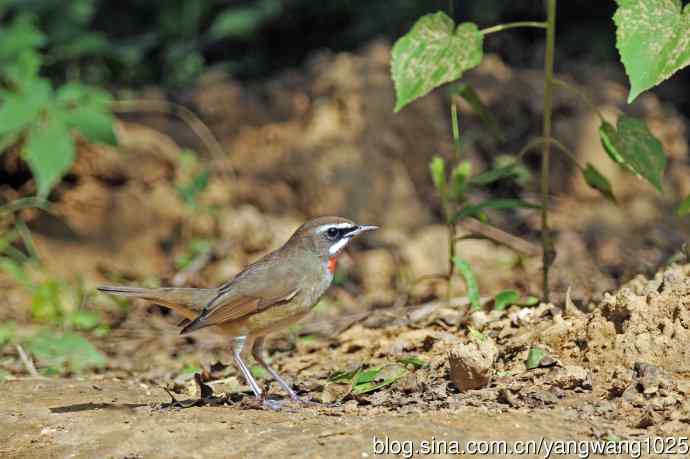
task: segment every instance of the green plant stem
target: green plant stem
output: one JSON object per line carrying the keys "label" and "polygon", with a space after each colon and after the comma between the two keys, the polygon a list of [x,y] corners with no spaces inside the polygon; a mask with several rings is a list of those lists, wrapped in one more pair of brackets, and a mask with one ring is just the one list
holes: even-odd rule
{"label": "green plant stem", "polygon": [[451,122],[453,138],[455,150],[456,154],[459,160],[461,153],[460,134],[459,130],[458,113],[457,104],[453,97],[451,100]]}
{"label": "green plant stem", "polygon": [[541,212],[543,253],[542,257],[543,269],[543,298],[545,302],[549,302],[549,269],[554,257],[554,251],[548,224],[549,186],[549,166],[551,142],[552,126],[552,106],[553,74],[555,47],[556,5],[556,0],[547,0],[547,10],[546,45],[544,71],[545,75],[544,86],[543,138],[547,140],[543,143],[541,171],[541,183],[542,205]]}
{"label": "green plant stem", "polygon": [[542,146],[546,143],[550,143],[566,155],[580,170],[584,170],[585,168],[578,160],[573,151],[555,138],[551,138],[547,139],[542,137],[536,137],[526,144],[519,152],[516,156],[516,162],[520,159],[527,153],[538,146]]}
{"label": "green plant stem", "polygon": [[589,95],[585,91],[581,89],[576,86],[559,79],[555,78],[552,80],[553,84],[573,93],[579,97],[594,113],[596,113],[602,122],[606,120],[605,119],[600,110],[596,106]]}
{"label": "green plant stem", "polygon": [[487,35],[492,33],[499,32],[514,28],[538,28],[547,29],[547,22],[533,21],[520,21],[516,22],[508,23],[504,24],[500,24],[480,30],[483,35]]}

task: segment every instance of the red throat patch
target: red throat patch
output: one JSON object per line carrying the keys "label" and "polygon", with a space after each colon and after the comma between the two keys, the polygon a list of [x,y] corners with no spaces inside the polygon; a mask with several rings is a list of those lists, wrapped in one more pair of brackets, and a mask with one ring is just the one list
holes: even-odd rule
{"label": "red throat patch", "polygon": [[336,257],[332,257],[328,259],[327,267],[328,271],[332,274],[335,272],[337,263],[337,259]]}

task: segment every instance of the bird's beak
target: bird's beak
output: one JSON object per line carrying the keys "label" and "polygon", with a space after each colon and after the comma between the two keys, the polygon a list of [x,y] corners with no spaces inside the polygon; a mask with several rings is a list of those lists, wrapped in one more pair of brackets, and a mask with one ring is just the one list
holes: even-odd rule
{"label": "bird's beak", "polygon": [[378,226],[370,225],[361,225],[356,229],[350,234],[357,235],[365,232],[377,230],[379,228]]}

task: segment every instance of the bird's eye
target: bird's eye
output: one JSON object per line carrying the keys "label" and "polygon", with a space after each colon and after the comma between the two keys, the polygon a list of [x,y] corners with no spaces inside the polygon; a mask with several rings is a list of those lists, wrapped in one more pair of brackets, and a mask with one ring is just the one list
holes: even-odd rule
{"label": "bird's eye", "polygon": [[336,239],[339,234],[338,228],[332,227],[328,229],[326,233],[328,238],[332,240]]}

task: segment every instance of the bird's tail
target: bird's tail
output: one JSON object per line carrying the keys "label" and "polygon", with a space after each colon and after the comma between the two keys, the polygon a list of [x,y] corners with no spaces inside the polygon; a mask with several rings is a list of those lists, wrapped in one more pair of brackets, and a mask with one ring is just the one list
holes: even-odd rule
{"label": "bird's tail", "polygon": [[184,318],[190,321],[194,320],[199,314],[204,306],[217,294],[217,289],[181,288],[146,288],[122,286],[102,286],[97,288],[101,292],[113,295],[131,297],[146,300],[167,307],[171,309]]}

